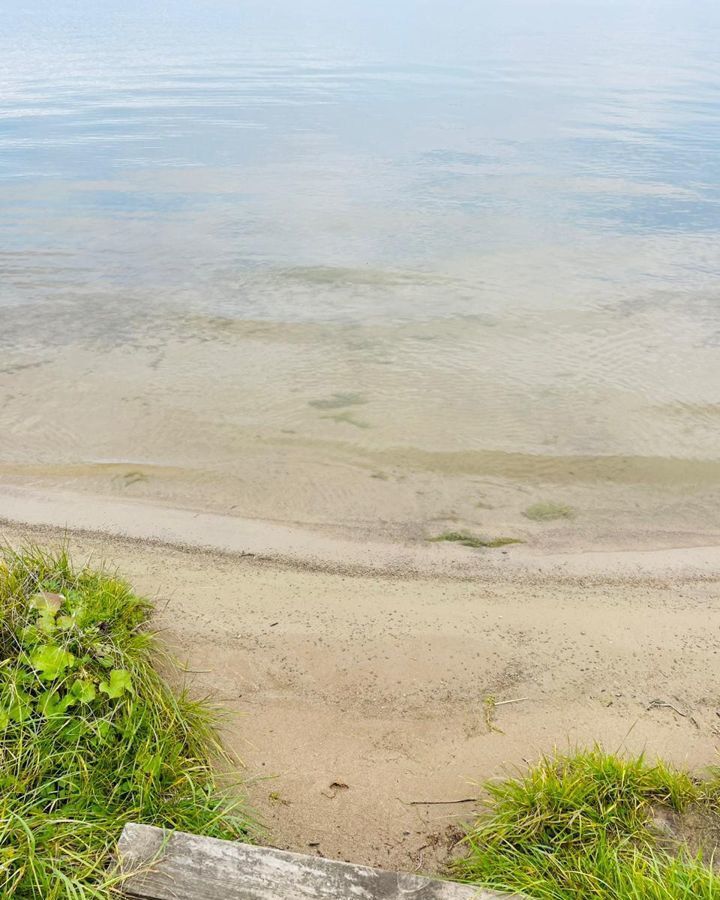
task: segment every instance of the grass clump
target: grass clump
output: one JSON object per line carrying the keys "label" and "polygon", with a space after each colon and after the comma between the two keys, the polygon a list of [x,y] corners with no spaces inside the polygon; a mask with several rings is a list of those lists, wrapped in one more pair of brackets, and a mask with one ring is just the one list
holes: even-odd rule
{"label": "grass clump", "polygon": [[506,537],[499,537],[491,539],[484,539],[466,532],[455,532],[449,531],[428,539],[432,542],[456,542],[468,547],[475,548],[496,548],[508,545],[523,543],[523,540]]}
{"label": "grass clump", "polygon": [[573,508],[567,505],[550,501],[540,501],[528,507],[523,513],[525,517],[533,521],[542,522],[564,519],[569,519],[573,518],[575,514]]}
{"label": "grass clump", "polygon": [[247,834],[248,824],[237,803],[218,791],[210,761],[222,754],[208,706],[169,688],[153,664],[161,654],[155,639],[145,628],[152,608],[116,576],[86,568],[74,569],[66,553],[49,554],[33,549],[22,552],[0,552],[0,897],[21,900],[108,900],[118,881],[108,864],[123,824],[132,821],[229,838]]}
{"label": "grass clump", "polygon": [[468,854],[457,863],[456,878],[500,890],[519,891],[536,900],[576,900],[589,897],[598,900],[717,900],[720,896],[720,882],[701,858],[682,851],[673,857],[658,845],[658,832],[652,828],[652,812],[658,805],[680,810],[703,799],[703,789],[687,775],[662,764],[649,766],[642,756],[626,760],[597,750],[542,761],[523,776],[488,786],[489,810],[466,835]]}

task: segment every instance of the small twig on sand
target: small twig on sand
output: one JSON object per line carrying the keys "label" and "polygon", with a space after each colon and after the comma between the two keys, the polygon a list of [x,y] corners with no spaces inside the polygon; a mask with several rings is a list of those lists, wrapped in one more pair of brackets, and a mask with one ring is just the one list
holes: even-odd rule
{"label": "small twig on sand", "polygon": [[684,712],[672,704],[668,702],[659,699],[655,699],[648,705],[648,710],[656,708],[669,708],[681,717],[686,718],[698,729],[700,727],[697,721],[691,714]]}
{"label": "small twig on sand", "polygon": [[672,710],[682,717],[689,718],[688,714],[683,712],[671,703],[658,699],[654,699],[656,700],[652,700],[648,707],[648,710],[656,708],[668,708]]}
{"label": "small twig on sand", "polygon": [[400,798],[397,798],[402,804],[411,806],[416,805],[450,805],[474,802],[478,802],[480,798],[474,797],[460,799],[446,800],[418,801],[419,800],[408,801],[404,801]]}
{"label": "small twig on sand", "polygon": [[526,701],[530,699],[529,697],[522,697],[520,698],[510,699],[502,701],[495,701],[494,706],[496,707],[509,704],[517,703]]}

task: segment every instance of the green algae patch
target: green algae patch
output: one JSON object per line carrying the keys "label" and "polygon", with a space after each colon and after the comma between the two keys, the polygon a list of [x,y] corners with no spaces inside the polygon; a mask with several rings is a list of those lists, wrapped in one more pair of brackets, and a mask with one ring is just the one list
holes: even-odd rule
{"label": "green algae patch", "polygon": [[542,522],[573,518],[575,514],[573,508],[567,505],[550,501],[540,501],[528,507],[523,513],[525,517],[533,521]]}
{"label": "green algae patch", "polygon": [[489,539],[485,539],[475,535],[465,532],[445,532],[437,536],[427,539],[432,542],[454,542],[472,548],[497,548],[513,544],[525,543],[520,539],[508,537],[500,537]]}
{"label": "green algae patch", "polygon": [[364,395],[354,392],[338,392],[327,398],[323,398],[309,401],[309,405],[314,408],[322,410],[328,410],[341,409],[354,406],[367,404],[368,400]]}
{"label": "green algae patch", "polygon": [[327,419],[339,424],[347,424],[362,429],[367,429],[371,427],[370,424],[362,420],[357,419],[349,412],[342,412],[335,414],[322,416],[323,419]]}
{"label": "green algae patch", "polygon": [[138,483],[148,482],[148,476],[143,472],[138,470],[125,473],[125,474],[119,477],[124,487],[128,487]]}

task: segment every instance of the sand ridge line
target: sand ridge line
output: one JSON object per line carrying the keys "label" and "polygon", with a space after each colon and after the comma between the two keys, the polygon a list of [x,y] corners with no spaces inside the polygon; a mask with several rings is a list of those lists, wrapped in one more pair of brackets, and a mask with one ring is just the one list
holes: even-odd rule
{"label": "sand ridge line", "polygon": [[371,572],[407,578],[429,576],[496,580],[534,575],[558,578],[605,578],[613,582],[652,577],[714,578],[720,574],[720,545],[628,550],[591,550],[576,546],[563,553],[543,551],[543,547],[520,544],[492,550],[473,551],[450,543],[373,541],[359,540],[308,528],[180,508],[145,501],[105,498],[62,490],[43,492],[25,487],[0,485],[0,521],[59,529],[76,534],[103,534],[160,546],[252,558],[256,563],[357,575]]}

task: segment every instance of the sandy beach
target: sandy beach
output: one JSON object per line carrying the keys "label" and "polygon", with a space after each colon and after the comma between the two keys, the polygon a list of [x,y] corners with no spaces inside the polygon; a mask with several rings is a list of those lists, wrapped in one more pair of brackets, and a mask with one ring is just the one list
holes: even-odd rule
{"label": "sandy beach", "polygon": [[30,541],[53,545],[66,540],[75,558],[114,566],[157,605],[157,626],[187,669],[195,691],[212,695],[228,714],[223,729],[228,746],[243,760],[249,800],[277,846],[370,864],[422,871],[441,866],[457,837],[456,825],[477,810],[478,782],[502,775],[546,752],[601,742],[607,749],[639,751],[699,770],[716,763],[720,729],[714,678],[718,654],[720,546],[683,534],[675,548],[595,551],[578,543],[555,550],[539,541],[493,550],[474,550],[446,544],[371,542],[281,525],[129,502],[95,500],[79,494],[42,494],[4,486],[2,539],[14,545]]}
{"label": "sandy beach", "polygon": [[[388,869],[440,875],[535,897],[719,897],[720,855],[720,127],[720,4],[699,0],[507,0],[501,3],[244,0],[103,3],[96,0],[8,1],[0,38],[0,545],[37,549],[6,564],[0,582],[7,626],[0,692],[5,817],[0,816],[0,894],[44,900],[115,895],[119,883],[108,863],[126,820],[224,839],[256,839],[243,815],[253,810],[265,845]],[[214,789],[229,778],[201,702],[208,698],[220,709],[221,731],[244,795],[229,817]],[[110,579],[74,569],[85,564],[115,571],[153,605],[155,629],[179,664],[175,671],[134,629],[147,623],[148,605]],[[526,774],[522,788],[482,820],[485,784]],[[477,843],[453,869],[465,823],[479,823]],[[537,762],[553,752],[571,755],[567,768]],[[173,690],[186,684],[197,703],[176,703]],[[63,545],[73,561],[49,559],[46,551]]]}

